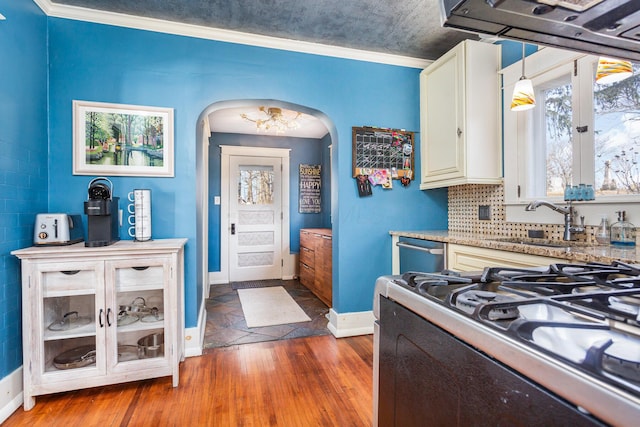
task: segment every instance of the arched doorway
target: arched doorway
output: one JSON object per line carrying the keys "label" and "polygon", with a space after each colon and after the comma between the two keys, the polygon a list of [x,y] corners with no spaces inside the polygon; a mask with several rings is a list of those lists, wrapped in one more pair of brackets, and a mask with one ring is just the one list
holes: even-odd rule
{"label": "arched doorway", "polygon": [[[215,112],[222,110],[243,107],[256,107],[266,105],[291,110],[298,111],[316,118],[323,123],[328,133],[332,145],[337,144],[337,132],[334,124],[325,114],[320,111],[304,106],[283,101],[264,99],[245,99],[241,100],[230,100],[213,103],[203,110],[198,119],[196,133],[196,190],[197,194],[196,219],[196,232],[199,237],[196,243],[196,248],[198,291],[201,303],[201,311],[209,291],[209,265],[208,261],[209,207],[210,197],[208,184],[209,180],[209,139],[211,134],[212,124],[211,119]],[[331,178],[331,211],[335,210],[333,200],[337,200],[337,191],[336,180]],[[336,163],[331,153],[331,172],[332,178],[337,175]],[[335,149],[331,152],[336,153]]]}

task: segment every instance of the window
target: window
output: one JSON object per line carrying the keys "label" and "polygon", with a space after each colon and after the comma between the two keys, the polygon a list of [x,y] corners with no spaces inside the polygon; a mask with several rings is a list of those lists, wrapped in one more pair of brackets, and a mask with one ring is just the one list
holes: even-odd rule
{"label": "window", "polygon": [[[505,109],[504,116],[505,178],[505,196],[507,203],[520,203],[539,198],[562,202],[565,186],[582,184],[593,185],[598,203],[616,203],[622,200],[640,202],[640,170],[638,166],[640,159],[640,64],[634,64],[634,76],[621,82],[605,85],[595,84],[595,73],[598,57],[546,48],[526,58],[526,73],[533,81],[536,92],[536,109],[518,113]],[[509,105],[513,86],[519,77],[520,63],[503,70],[504,96],[505,105]]]}
{"label": "window", "polygon": [[238,194],[238,205],[268,205],[273,204],[273,194],[274,172],[272,166],[239,166]]}
{"label": "window", "polygon": [[539,79],[535,86],[535,94],[538,107],[532,112],[533,126],[533,141],[539,141],[544,143],[532,144],[531,151],[532,185],[528,188],[528,192],[531,197],[546,197],[563,196],[565,186],[572,183],[573,167],[572,163],[573,153],[573,139],[572,126],[573,118],[572,103],[573,87],[570,67],[565,66],[559,68],[552,73],[547,74],[546,79]]}
{"label": "window", "polygon": [[595,182],[596,196],[640,194],[640,172],[638,166],[638,154],[640,154],[640,64],[634,64],[634,75],[624,81],[607,85],[594,84],[593,89],[595,168]]}

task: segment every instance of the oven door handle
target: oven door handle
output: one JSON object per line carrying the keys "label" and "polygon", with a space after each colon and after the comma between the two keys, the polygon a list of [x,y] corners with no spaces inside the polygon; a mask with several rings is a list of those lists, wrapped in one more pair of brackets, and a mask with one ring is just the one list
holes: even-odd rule
{"label": "oven door handle", "polygon": [[404,247],[412,250],[416,250],[424,252],[435,255],[443,255],[444,253],[444,249],[440,248],[428,248],[404,242],[398,242],[395,244],[399,247]]}

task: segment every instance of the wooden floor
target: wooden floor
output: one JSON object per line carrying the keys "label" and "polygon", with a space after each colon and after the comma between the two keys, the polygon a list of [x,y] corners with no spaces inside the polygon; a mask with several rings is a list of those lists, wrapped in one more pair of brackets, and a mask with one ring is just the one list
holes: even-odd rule
{"label": "wooden floor", "polygon": [[372,426],[372,335],[337,339],[332,336],[311,337],[210,349],[203,356],[188,358],[180,366],[180,387],[172,389],[170,377],[37,397],[35,407],[26,413],[20,407],[2,426],[82,426],[221,426]]}

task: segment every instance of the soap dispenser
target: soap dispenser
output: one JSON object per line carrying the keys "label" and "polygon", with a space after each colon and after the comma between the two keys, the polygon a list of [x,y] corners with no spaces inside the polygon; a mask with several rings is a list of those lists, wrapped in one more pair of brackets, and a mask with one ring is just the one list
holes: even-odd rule
{"label": "soap dispenser", "polygon": [[629,222],[625,218],[625,211],[617,211],[618,217],[618,221],[611,225],[610,234],[610,241],[612,245],[625,246],[635,246],[635,226]]}
{"label": "soap dispenser", "polygon": [[607,215],[601,215],[601,221],[595,232],[595,238],[598,243],[604,245],[608,245],[610,242],[610,230]]}

